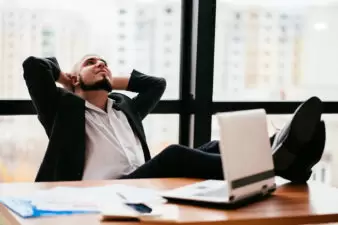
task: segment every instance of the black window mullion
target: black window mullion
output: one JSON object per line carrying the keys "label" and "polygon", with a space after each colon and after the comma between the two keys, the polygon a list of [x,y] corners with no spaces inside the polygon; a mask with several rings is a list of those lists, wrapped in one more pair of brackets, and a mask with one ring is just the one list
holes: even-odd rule
{"label": "black window mullion", "polygon": [[196,43],[195,60],[195,81],[194,98],[195,114],[193,117],[193,146],[196,147],[210,140],[211,136],[212,103],[213,87],[214,56],[215,34],[216,1],[217,0],[200,0],[198,1],[194,1],[194,10],[197,10],[197,19],[193,19],[197,25],[195,34],[197,39]]}
{"label": "black window mullion", "polygon": [[193,0],[182,0],[181,30],[181,37],[180,72],[180,105],[179,128],[179,144],[185,145],[187,146],[191,145],[190,140],[191,105],[192,101],[191,88],[191,65],[192,43],[193,9]]}

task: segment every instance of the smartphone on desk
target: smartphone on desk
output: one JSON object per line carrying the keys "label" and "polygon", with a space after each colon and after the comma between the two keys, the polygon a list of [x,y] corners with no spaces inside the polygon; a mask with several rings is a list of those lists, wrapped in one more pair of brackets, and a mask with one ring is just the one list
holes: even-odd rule
{"label": "smartphone on desk", "polygon": [[126,203],[127,207],[128,206],[137,212],[141,214],[148,214],[152,212],[152,208],[151,208],[148,206],[142,203],[134,204],[136,203]]}

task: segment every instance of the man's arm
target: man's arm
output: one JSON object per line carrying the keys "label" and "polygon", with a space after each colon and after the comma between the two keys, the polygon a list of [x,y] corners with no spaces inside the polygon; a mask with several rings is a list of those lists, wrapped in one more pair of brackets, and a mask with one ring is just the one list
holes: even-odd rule
{"label": "man's arm", "polygon": [[30,56],[23,62],[24,78],[26,82],[27,87],[40,121],[44,127],[49,137],[50,131],[56,113],[56,109],[58,102],[60,93],[56,86],[55,81],[59,79],[61,72],[57,60],[54,58],[39,58]]}
{"label": "man's arm", "polygon": [[135,70],[133,70],[130,77],[118,77],[114,78],[113,85],[114,89],[131,91],[139,94],[133,98],[132,101],[140,116],[142,120],[153,110],[159,101],[163,94],[166,88],[166,82],[164,78],[155,77],[146,75]]}

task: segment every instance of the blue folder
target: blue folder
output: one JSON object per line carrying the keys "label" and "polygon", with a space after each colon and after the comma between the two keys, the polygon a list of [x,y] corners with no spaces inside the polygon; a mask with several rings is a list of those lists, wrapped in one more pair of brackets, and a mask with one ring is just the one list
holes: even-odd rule
{"label": "blue folder", "polygon": [[100,211],[59,211],[43,210],[39,209],[31,203],[31,201],[10,197],[2,197],[4,198],[0,198],[0,203],[2,204],[12,211],[16,214],[23,218],[30,218],[48,216],[66,215],[77,214],[100,213],[98,212]]}

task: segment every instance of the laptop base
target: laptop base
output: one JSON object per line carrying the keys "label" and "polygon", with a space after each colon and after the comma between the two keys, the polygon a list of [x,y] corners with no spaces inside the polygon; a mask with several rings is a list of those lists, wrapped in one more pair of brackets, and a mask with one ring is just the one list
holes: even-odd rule
{"label": "laptop base", "polygon": [[198,206],[203,207],[215,208],[222,209],[236,209],[244,207],[264,200],[269,198],[274,197],[273,193],[276,189],[277,188],[272,188],[266,193],[262,194],[258,194],[248,197],[232,202],[209,202],[189,199],[181,199],[174,197],[163,197],[165,198],[170,202],[168,203],[186,204]]}

